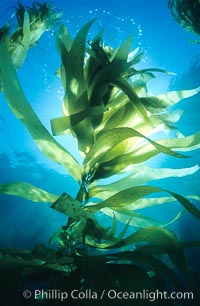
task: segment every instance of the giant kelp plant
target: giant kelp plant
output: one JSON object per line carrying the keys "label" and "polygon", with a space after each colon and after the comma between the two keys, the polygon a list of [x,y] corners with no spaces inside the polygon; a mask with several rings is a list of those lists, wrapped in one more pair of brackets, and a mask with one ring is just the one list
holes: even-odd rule
{"label": "giant kelp plant", "polygon": [[[63,189],[63,194],[53,194],[34,186],[28,182],[14,182],[0,185],[0,192],[25,198],[31,201],[41,203],[50,203],[52,208],[66,215],[66,223],[50,238],[49,247],[39,244],[32,250],[1,249],[0,267],[4,274],[17,275],[18,282],[34,280],[41,277],[46,280],[45,287],[47,291],[52,288],[66,289],[91,290],[99,294],[112,288],[118,291],[141,291],[145,289],[150,291],[172,289],[182,291],[188,289],[192,290],[196,299],[198,295],[198,278],[187,264],[184,248],[200,246],[199,241],[182,241],[171,231],[167,230],[168,225],[180,219],[185,209],[196,218],[200,218],[200,210],[191,202],[200,200],[195,194],[186,197],[166,189],[156,187],[150,182],[158,179],[191,175],[199,170],[199,166],[183,169],[151,168],[144,163],[161,153],[177,158],[188,158],[185,152],[200,148],[200,131],[185,138],[175,126],[183,111],[171,111],[170,107],[182,100],[198,93],[200,88],[169,92],[155,96],[151,95],[148,91],[147,85],[157,72],[169,73],[160,69],[136,69],[136,64],[140,62],[143,54],[136,49],[132,51],[133,38],[131,36],[116,49],[103,44],[102,31],[87,44],[88,32],[95,21],[91,20],[81,28],[73,40],[67,29],[62,23],[56,36],[56,45],[62,62],[57,72],[61,79],[65,93],[62,108],[63,116],[51,119],[52,132],[54,136],[62,134],[71,134],[76,141],[82,160],[81,165],[70,152],[56,141],[39,119],[24,94],[17,76],[15,62],[20,54],[10,52],[10,33],[6,33],[0,42],[0,63],[2,86],[5,97],[12,112],[28,130],[39,149],[49,158],[65,167],[67,172],[78,182],[79,188],[75,199]],[[151,218],[141,213],[142,209],[168,204],[172,205],[176,200],[182,208],[177,215],[165,222]],[[172,130],[175,137],[164,137],[155,141],[153,136],[164,129]],[[24,22],[30,19],[30,10],[22,9]],[[95,300],[98,305],[115,302],[105,298]],[[110,222],[107,227],[102,221],[102,215],[107,215]],[[137,300],[137,305],[149,305],[149,300]],[[92,300],[78,300],[79,305],[91,304]],[[57,305],[58,301],[45,299],[46,304]],[[167,305],[159,299],[153,303],[159,305]],[[18,286],[17,280],[13,278],[13,288]],[[112,177],[112,183],[103,179]],[[71,299],[70,306],[78,301]],[[28,33],[23,32],[21,40]],[[134,302],[130,299],[126,304]],[[125,302],[120,300],[120,306]],[[30,23],[26,25],[30,29]]]}

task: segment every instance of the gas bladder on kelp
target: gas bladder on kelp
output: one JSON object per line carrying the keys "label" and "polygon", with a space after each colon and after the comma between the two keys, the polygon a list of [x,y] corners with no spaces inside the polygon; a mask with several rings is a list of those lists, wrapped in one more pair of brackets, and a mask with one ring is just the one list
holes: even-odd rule
{"label": "gas bladder on kelp", "polygon": [[[66,223],[50,238],[50,245],[57,248],[53,264],[50,250],[44,249],[50,255],[42,258],[47,268],[68,273],[72,263],[82,274],[80,267],[88,267],[94,258],[100,264],[117,263],[126,260],[133,265],[137,264],[144,269],[145,274],[152,272],[170,280],[179,288],[185,285],[176,274],[176,268],[188,281],[188,286],[197,291],[197,284],[194,275],[187,264],[183,247],[200,246],[198,241],[185,243],[177,238],[175,234],[167,229],[168,225],[180,219],[183,214],[182,209],[174,216],[165,221],[154,219],[138,211],[144,208],[168,204],[172,205],[176,201],[187,211],[195,217],[200,219],[200,211],[192,202],[193,198],[199,202],[199,197],[192,195],[185,197],[167,189],[154,186],[153,181],[164,178],[192,175],[199,170],[198,166],[182,169],[151,169],[143,164],[158,154],[163,153],[175,158],[190,158],[184,153],[200,148],[199,132],[186,137],[164,137],[158,140],[153,140],[154,134],[165,126],[169,129],[174,127],[181,114],[176,116],[169,108],[183,99],[198,94],[200,88],[171,92],[155,96],[149,94],[146,84],[160,69],[137,70],[135,65],[141,58],[141,53],[131,52],[132,38],[128,38],[117,50],[103,44],[102,32],[87,47],[87,34],[94,21],[93,19],[81,28],[74,40],[70,37],[68,29],[62,24],[56,37],[56,43],[61,59],[59,73],[64,89],[63,116],[50,120],[54,135],[70,132],[77,143],[83,161],[80,165],[71,152],[59,144],[42,123],[24,95],[6,42],[0,42],[0,66],[4,93],[8,104],[12,112],[26,127],[38,147],[47,157],[64,166],[69,173],[80,185],[75,199],[64,191],[62,195],[50,193],[25,182],[0,184],[0,192],[21,197],[40,203],[50,202],[52,208],[66,215]],[[110,226],[102,224],[98,214],[108,215],[112,221]],[[155,256],[165,254],[171,260],[172,268]],[[30,254],[36,259],[41,258],[41,247]],[[102,184],[101,179],[114,177],[114,182]],[[63,264],[62,257],[71,257],[70,264]],[[123,229],[118,233],[119,222],[123,223]],[[123,179],[113,175],[124,173]],[[42,264],[37,259],[33,267]],[[14,261],[17,265],[19,261],[15,257]],[[132,250],[126,250],[130,245]],[[99,255],[94,255],[96,249]],[[112,251],[111,255],[105,251]],[[27,258],[23,265],[27,265]],[[144,247],[141,249],[140,241]]]}

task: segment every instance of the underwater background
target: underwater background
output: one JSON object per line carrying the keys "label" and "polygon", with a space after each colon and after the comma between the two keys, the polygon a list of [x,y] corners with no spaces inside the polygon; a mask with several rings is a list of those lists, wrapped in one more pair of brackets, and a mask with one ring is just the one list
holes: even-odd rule
{"label": "underwater background", "polygon": [[[159,81],[151,81],[150,90],[154,95],[175,89],[191,89],[200,85],[200,45],[192,43],[193,35],[185,31],[173,18],[170,13],[167,0],[97,1],[74,1],[57,0],[52,2],[56,8],[64,12],[62,19],[74,38],[79,29],[90,19],[98,18],[90,33],[95,33],[103,26],[105,42],[115,47],[119,46],[130,34],[134,34],[134,47],[139,46],[141,51],[145,52],[144,58],[140,64],[142,68],[157,67],[176,73],[176,76],[172,76],[160,74]],[[0,183],[8,183],[12,181],[25,181],[40,187],[52,193],[60,194],[64,191],[75,197],[78,187],[72,177],[62,170],[62,167],[46,159],[37,148],[26,130],[10,111],[2,93],[0,99]],[[54,42],[54,30],[45,33],[39,41],[38,45],[29,51],[26,60],[18,72],[21,83],[27,97],[41,120],[50,131],[50,119],[60,116],[60,105],[64,94],[60,79],[54,74],[60,62]],[[66,217],[58,212],[50,209],[47,203],[38,204],[14,196],[0,195],[0,248],[33,248],[37,242],[47,244],[50,236],[61,226],[66,223]],[[181,102],[181,107],[184,111],[184,115],[177,124],[181,132],[186,136],[196,132],[200,129],[199,110],[200,94]],[[157,186],[176,192],[182,195],[195,194],[200,196],[200,173],[198,172],[190,176],[176,179],[175,184],[173,178],[156,181]],[[169,227],[183,240],[200,240],[200,230],[198,220],[186,212],[180,220]],[[200,151],[190,152],[191,158],[177,160],[162,154],[152,159],[149,163],[152,167],[165,167],[188,168],[200,163]],[[18,1],[11,1],[0,0],[0,27],[4,25],[14,14]],[[151,208],[149,215],[165,221],[175,215],[178,209],[178,204],[169,207]],[[200,273],[199,259],[200,253],[197,248],[187,251],[189,264]],[[76,146],[72,139],[59,136],[58,140],[76,156]],[[31,5],[34,1],[20,1],[24,5]]]}

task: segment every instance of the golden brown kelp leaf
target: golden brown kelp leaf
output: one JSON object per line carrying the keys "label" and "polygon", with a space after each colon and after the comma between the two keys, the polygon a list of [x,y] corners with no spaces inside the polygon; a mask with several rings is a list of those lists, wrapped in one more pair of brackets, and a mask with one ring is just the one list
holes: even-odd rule
{"label": "golden brown kelp leaf", "polygon": [[187,210],[196,217],[200,219],[200,210],[193,205],[189,200],[182,196],[174,192],[165,189],[152,186],[148,186],[144,185],[145,186],[137,186],[128,188],[121,191],[113,195],[107,199],[99,203],[92,205],[89,206],[90,211],[94,212],[106,207],[111,208],[117,207],[118,208],[122,207],[122,208],[126,207],[126,208],[130,205],[136,209],[140,209],[140,207],[134,206],[133,203],[140,199],[153,193],[166,192],[170,194],[172,196]]}
{"label": "golden brown kelp leaf", "polygon": [[150,110],[155,109],[154,113],[155,112],[160,112],[155,110],[163,110],[161,111],[165,110],[171,106],[175,105],[176,104],[180,101],[186,98],[192,97],[194,95],[198,94],[200,91],[200,87],[197,87],[197,88],[189,90],[181,90],[168,92],[164,94],[160,94],[156,96],[141,97],[142,102],[144,105],[145,107],[152,109]]}
{"label": "golden brown kelp leaf", "polygon": [[[133,143],[135,138],[141,138],[146,140],[159,152],[160,152],[177,157],[185,157],[184,155],[177,153],[173,151],[167,147],[161,145],[157,142],[152,141],[151,139],[140,133],[137,130],[129,128],[123,127],[121,128],[115,128],[107,131],[101,134],[96,141],[90,151],[87,155],[84,161],[84,169],[83,175],[86,175],[103,163],[105,163],[109,160],[113,161],[115,157],[116,159],[121,157],[123,158],[122,154],[126,152],[126,144],[125,147],[123,141],[130,138],[133,138]],[[112,151],[118,144],[118,150],[113,152],[112,156]],[[93,178],[95,179],[99,178],[96,173]],[[118,165],[116,162],[116,166]],[[134,149],[134,143],[133,146]]]}
{"label": "golden brown kelp leaf", "polygon": [[56,27],[60,21],[60,19],[62,15],[62,13],[55,9],[51,4],[47,2],[41,3],[34,1],[32,5],[33,6],[30,6],[26,7],[19,3],[17,8],[16,9],[17,28],[15,32],[12,34],[11,38],[14,42],[18,40],[20,41],[20,35],[22,35],[22,30],[24,26],[24,19],[26,14],[29,15],[29,20],[30,34],[31,32],[30,39],[30,47],[34,46],[40,38],[43,33]]}
{"label": "golden brown kelp leaf", "polygon": [[[157,155],[162,152],[159,148],[150,143],[146,143],[148,144],[143,144],[137,148],[133,148],[132,152],[127,153],[117,156],[111,160],[106,161],[101,163],[96,170],[95,173],[94,179],[105,178],[124,171],[128,166],[131,166],[130,170],[132,170],[134,164],[138,164],[146,161]],[[167,148],[175,149],[179,151],[185,152],[195,150],[200,147],[200,132],[196,133],[186,137],[177,138],[171,139],[172,138],[166,139],[160,139],[155,142]],[[186,157],[184,154],[182,157]]]}
{"label": "golden brown kelp leaf", "polygon": [[[60,74],[65,91],[63,110],[65,116],[51,120],[53,135],[57,135],[71,131],[73,135],[78,140],[79,150],[85,153],[89,153],[89,157],[93,155],[95,145],[101,138],[103,133],[107,132],[111,129],[122,126],[134,129],[138,133],[137,141],[133,143],[133,148],[142,136],[152,144],[154,143],[146,136],[154,132],[155,127],[161,127],[162,123],[168,129],[176,130],[173,124],[178,121],[182,113],[181,110],[170,114],[162,112],[167,112],[167,108],[183,99],[198,93],[199,88],[193,90],[172,92],[156,96],[149,96],[146,85],[148,81],[154,77],[153,72],[161,72],[170,73],[161,69],[145,69],[137,70],[132,66],[138,63],[141,59],[142,54],[137,54],[138,50],[130,51],[132,43],[132,37],[130,37],[116,50],[102,44],[102,31],[89,43],[90,47],[86,49],[86,37],[89,29],[94,21],[91,21],[82,27],[73,41],[65,27],[61,26],[56,42],[62,59],[62,64],[60,70]],[[127,144],[131,143],[127,136],[127,141],[123,141],[119,146],[115,145],[104,155],[104,159],[98,162],[98,167],[95,178],[105,177],[116,173],[113,166],[114,158],[128,150]],[[162,147],[155,142],[154,144],[158,151],[178,156],[176,153],[167,148]],[[92,167],[84,172],[83,177],[88,175],[91,170],[94,174]],[[108,174],[108,168],[113,168],[113,172]],[[108,160],[111,160],[111,164],[107,165]],[[106,137],[105,142],[110,142]],[[90,110],[97,110],[96,113]]]}
{"label": "golden brown kelp leaf", "polygon": [[16,74],[15,68],[8,52],[6,44],[3,41],[0,45],[0,66],[2,77],[2,81],[5,95],[9,106],[14,115],[23,123],[30,133],[33,139],[39,148],[47,157],[64,166],[69,171],[71,175],[79,181],[80,179],[80,166],[71,154],[58,143],[55,140],[50,134],[46,128],[41,122],[27,100],[24,94]]}
{"label": "golden brown kelp leaf", "polygon": [[[163,221],[159,219],[155,219],[147,216],[141,213],[138,213],[133,210],[119,207],[120,208],[114,207],[110,208],[105,208],[101,209],[101,212],[107,216],[111,217],[112,218],[114,213],[115,214],[118,222],[121,222],[125,224],[130,220],[129,225],[129,230],[131,225],[132,226],[139,228],[143,228],[151,226],[154,226],[165,227],[176,222],[177,221],[183,216],[184,212],[185,211],[181,211],[178,213],[173,217],[170,216],[167,221]],[[154,200],[154,205],[151,206],[156,206],[157,202],[156,199],[152,199]],[[139,199],[138,202],[143,200],[144,199]],[[146,207],[148,207],[147,204]]]}
{"label": "golden brown kelp leaf", "polygon": [[[56,118],[54,118],[50,120],[51,124],[51,127],[53,135],[59,135],[68,132],[71,128],[71,123],[72,121],[74,126],[75,126],[88,117],[94,117],[98,115],[98,114],[102,114],[104,112],[104,108],[100,106],[98,107],[99,106],[95,107],[92,107],[84,110],[78,113],[73,114],[69,116],[64,116]],[[89,132],[88,129],[87,132]]]}
{"label": "golden brown kelp leaf", "polygon": [[[115,113],[114,107],[119,103],[122,107],[125,100],[131,102],[131,109],[126,110],[124,121],[128,120],[127,116],[128,111],[139,114],[141,118],[150,123],[147,113],[137,93],[128,81],[132,75],[141,75],[142,80],[151,75],[152,77],[152,71],[161,71],[158,69],[148,69],[140,71],[135,70],[132,66],[140,61],[142,54],[137,55],[137,49],[130,53],[132,42],[132,37],[129,37],[116,51],[110,47],[104,47],[102,43],[102,30],[90,43],[90,48],[85,47],[87,31],[93,22],[93,20],[81,28],[73,42],[66,27],[61,26],[56,40],[57,46],[62,59],[62,64],[59,71],[65,91],[63,109],[65,117],[52,120],[52,129],[55,134],[59,134],[66,131],[71,126],[71,131],[77,139],[80,145],[81,151],[88,152],[93,142],[92,128],[90,122],[92,122],[93,128],[98,130],[97,134],[103,127],[109,129],[105,125],[109,119],[109,126],[113,124],[109,117]],[[102,108],[102,112],[89,113],[88,109],[97,107]],[[84,132],[87,130],[87,138]]]}
{"label": "golden brown kelp leaf", "polygon": [[85,65],[85,77],[89,86],[90,86],[93,79],[98,72],[98,71],[102,69],[104,65],[108,64],[110,62],[110,58],[111,54],[103,48],[102,41],[103,30],[102,29],[90,43],[89,41],[90,48],[86,48],[86,51],[88,56]]}
{"label": "golden brown kelp leaf", "polygon": [[12,183],[4,184],[0,184],[0,193],[8,194],[18,196],[29,200],[35,202],[46,202],[53,203],[58,197],[57,195],[50,193],[44,190],[26,182],[14,182]]}
{"label": "golden brown kelp leaf", "polygon": [[108,197],[114,193],[121,191],[126,188],[140,185],[148,182],[156,180],[173,177],[182,177],[194,174],[195,173],[200,170],[199,166],[194,166],[194,167],[178,169],[164,168],[153,168],[143,165],[134,165],[132,172],[132,173],[121,179],[117,180],[112,183],[109,183],[105,185],[95,185],[90,187],[89,190],[89,196],[92,197],[98,197],[102,198],[101,194],[103,191],[105,195],[103,199],[107,199],[105,197],[106,195]]}
{"label": "golden brown kelp leaf", "polygon": [[71,131],[77,139],[79,148],[79,150],[86,153],[94,142],[93,128],[90,116],[81,116],[82,112],[86,111],[89,105],[88,106],[87,86],[84,74],[84,63],[86,38],[89,30],[94,21],[94,19],[85,25],[78,33],[76,37],[72,43],[67,31],[68,30],[61,29],[64,35],[58,35],[56,41],[58,49],[61,55],[62,62],[61,71],[62,81],[64,85],[65,90],[65,94],[63,106],[65,115],[67,114],[69,116],[70,124]]}
{"label": "golden brown kelp leaf", "polygon": [[[90,105],[102,105],[106,106],[108,103],[115,79],[122,75],[130,67],[127,61],[129,52],[132,44],[132,38],[128,38],[119,48],[116,53],[112,59],[108,57],[107,53],[102,47],[101,49],[107,59],[104,64],[100,66],[98,70],[95,71],[95,75],[94,73],[92,79],[90,76],[91,82],[88,89],[88,93],[90,101]],[[101,59],[101,55],[96,54],[96,62],[99,62],[98,58]],[[100,45],[99,48],[100,50]]]}

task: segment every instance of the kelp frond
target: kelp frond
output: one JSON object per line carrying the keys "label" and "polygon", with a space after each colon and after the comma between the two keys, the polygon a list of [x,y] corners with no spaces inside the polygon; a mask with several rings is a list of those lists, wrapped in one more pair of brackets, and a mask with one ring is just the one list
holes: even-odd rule
{"label": "kelp frond", "polygon": [[[9,23],[4,26],[0,29],[0,41],[5,41],[7,45],[8,50],[11,57],[14,65],[16,69],[20,68],[26,58],[28,50],[37,44],[40,38],[44,32],[55,28],[59,24],[62,13],[52,7],[52,5],[45,2],[42,4],[34,0],[32,7],[26,7],[19,3],[15,13],[16,18],[17,22],[16,28],[13,32],[13,27]],[[1,77],[1,71],[0,74],[0,91],[2,90]]]}
{"label": "kelp frond", "polygon": [[[133,37],[129,37],[116,49],[103,44],[102,30],[87,44],[88,32],[95,21],[91,20],[82,27],[73,40],[66,27],[61,25],[56,36],[56,44],[62,62],[56,73],[60,76],[64,91],[62,110],[63,114],[59,117],[51,120],[51,124],[53,135],[70,133],[77,142],[79,152],[84,158],[81,166],[73,155],[51,136],[32,108],[24,94],[16,73],[17,64],[6,40],[0,42],[0,67],[3,89],[8,104],[12,112],[25,126],[38,147],[47,157],[64,166],[79,184],[80,188],[75,199],[63,190],[63,195],[56,195],[25,182],[17,182],[0,185],[0,192],[25,198],[34,202],[51,202],[51,208],[66,216],[66,223],[50,239],[50,246],[57,244],[58,252],[39,246],[34,252],[37,260],[32,265],[37,266],[42,259],[48,268],[66,272],[71,264],[75,266],[91,263],[93,257],[101,262],[104,268],[107,263],[126,260],[131,263],[136,262],[147,267],[148,272],[160,273],[180,287],[180,282],[174,270],[155,256],[165,255],[169,257],[174,267],[180,271],[189,282],[196,286],[195,281],[185,259],[183,247],[199,246],[199,242],[183,243],[166,227],[180,219],[185,211],[200,219],[200,211],[198,206],[200,199],[197,195],[183,196],[164,188],[155,187],[153,182],[160,179],[192,175],[200,170],[198,166],[182,169],[153,169],[143,164],[160,153],[176,158],[190,158],[185,153],[200,148],[200,131],[186,137],[181,136],[175,124],[180,118],[183,112],[179,110],[174,112],[169,108],[183,99],[188,98],[199,93],[200,87],[189,90],[174,91],[154,96],[149,94],[147,84],[151,79],[156,77],[155,72],[170,73],[154,68],[137,70],[136,65],[141,59],[143,54],[138,49],[132,50]],[[56,23],[59,17],[46,3],[40,5],[35,3],[32,8],[25,9],[20,5],[17,14],[17,19],[26,51],[32,46],[31,33],[38,33],[40,27],[37,22],[45,23],[46,15]],[[167,204],[173,205],[177,201],[183,208],[174,215],[164,220],[158,220],[140,212],[140,210]],[[157,132],[161,132],[164,128],[177,133],[178,137],[169,137],[153,138]],[[113,183],[102,183],[102,179],[113,177]],[[101,216],[106,216],[110,221],[108,226],[102,221]],[[116,176],[121,173],[125,174],[123,178]],[[112,254],[106,254],[104,250],[109,250]],[[100,256],[92,256],[96,251]],[[47,22],[45,29],[50,27]],[[124,227],[119,229],[121,222]],[[68,267],[62,266],[63,261]],[[36,13],[39,18],[35,18]]]}

